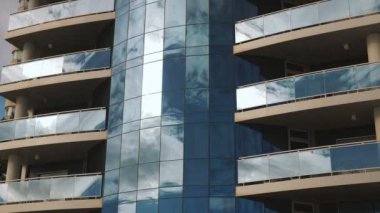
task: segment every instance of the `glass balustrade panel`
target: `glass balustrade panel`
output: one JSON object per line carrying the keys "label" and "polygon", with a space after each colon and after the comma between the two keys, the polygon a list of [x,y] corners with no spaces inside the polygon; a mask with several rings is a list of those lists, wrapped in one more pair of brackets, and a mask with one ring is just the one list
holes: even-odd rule
{"label": "glass balustrade panel", "polygon": [[8,185],[8,189],[7,198],[9,203],[20,202],[22,202],[27,201],[28,187],[28,182],[26,181],[23,181],[19,182],[9,182]]}
{"label": "glass balustrade panel", "polygon": [[314,5],[305,6],[293,9],[290,11],[291,17],[291,27],[293,30],[296,29],[305,27],[315,25],[319,23],[318,4],[312,4]]}
{"label": "glass balustrade panel", "polygon": [[57,178],[51,179],[51,186],[50,195],[50,199],[59,199],[70,198],[74,198],[74,194],[75,177],[63,177],[61,178]]}
{"label": "glass balustrade panel", "polygon": [[325,85],[325,91],[327,94],[347,91],[354,90],[358,89],[358,85],[356,81],[356,72],[355,68],[344,68],[339,70],[329,71],[324,73]]}
{"label": "glass balustrade panel", "polygon": [[339,20],[349,18],[350,16],[349,5],[348,0],[334,0],[330,1],[325,1],[321,2],[318,4],[319,8],[318,7],[320,23],[325,23]]}
{"label": "glass balustrade panel", "polygon": [[236,43],[238,43],[257,38],[264,36],[264,17],[259,17],[261,18],[257,18],[238,23],[235,25],[236,39]]}
{"label": "glass balustrade panel", "polygon": [[79,130],[80,116],[80,112],[75,112],[77,113],[58,114],[57,117],[57,128],[56,132],[57,134],[64,133],[69,133],[78,132]]}
{"label": "glass balustrade panel", "polygon": [[80,113],[80,120],[79,127],[79,131],[88,131],[101,130],[105,129],[105,126],[106,110],[99,110],[97,111],[85,111]]}
{"label": "glass balustrade panel", "polygon": [[297,99],[310,97],[317,96],[324,94],[325,94],[324,77],[324,73],[319,73],[315,74],[306,75],[295,77],[295,95]]}
{"label": "glass balustrade panel", "polygon": [[286,79],[277,81],[269,82],[266,84],[267,102],[268,105],[273,104],[291,101],[295,99],[295,87],[294,78],[289,78],[291,79]]}
{"label": "glass balustrade panel", "polygon": [[269,160],[268,156],[265,156],[261,157],[254,158],[239,160],[238,163],[238,182],[241,183],[245,183],[261,181],[268,180],[269,178]]}
{"label": "glass balustrade panel", "polygon": [[14,14],[10,16],[9,25],[8,29],[9,31],[40,24],[58,20],[81,16],[105,12],[114,11],[114,0],[105,0],[97,1],[97,4],[94,4],[92,0],[78,0],[76,1],[69,1],[59,4],[54,4],[39,8],[27,11]]}
{"label": "glass balustrade panel", "polygon": [[8,184],[6,183],[0,183],[0,204],[7,203],[8,201],[7,195],[8,191]]}
{"label": "glass balustrade panel", "polygon": [[284,11],[269,15],[265,16],[264,17],[264,35],[271,35],[286,31],[291,30],[290,19],[290,12],[291,11],[288,10]]}
{"label": "glass balustrade panel", "polygon": [[97,197],[101,196],[102,184],[102,176],[98,175],[99,176],[92,176],[76,177],[75,180],[75,188],[74,197],[78,198],[81,197]]}
{"label": "glass balustrade panel", "polygon": [[371,14],[380,12],[380,1],[376,0],[349,0],[350,7],[350,11],[351,17],[355,17],[358,16]]}
{"label": "glass balustrade panel", "polygon": [[33,118],[29,118],[31,119],[25,119],[13,121],[15,122],[15,135],[14,139],[28,138],[31,137],[35,136],[35,121],[37,121]]}
{"label": "glass balustrade panel", "polygon": [[39,180],[30,180],[28,184],[28,188],[27,199],[29,201],[41,201],[50,199],[50,189],[51,191],[50,183],[50,179],[43,179]]}
{"label": "glass balustrade panel", "polygon": [[258,84],[260,85],[255,85],[238,89],[237,92],[237,108],[238,110],[256,107],[266,105],[267,101],[266,100],[266,85],[264,84]]}
{"label": "glass balustrade panel", "polygon": [[2,141],[13,140],[15,136],[15,122],[13,121],[9,121],[11,122],[4,122],[0,123],[0,141]]}
{"label": "glass balustrade panel", "polygon": [[299,157],[298,153],[288,153],[284,154],[281,154],[269,156],[269,175],[270,179],[277,179],[293,177],[299,176]]}
{"label": "glass balustrade panel", "polygon": [[330,149],[316,149],[318,150],[313,150],[303,151],[299,152],[300,172],[300,176],[307,175],[313,175],[320,174],[331,173],[332,169],[331,168],[331,158]]}
{"label": "glass balustrade panel", "polygon": [[36,120],[35,132],[35,136],[47,135],[56,134],[57,115],[50,115],[52,116],[37,117]]}

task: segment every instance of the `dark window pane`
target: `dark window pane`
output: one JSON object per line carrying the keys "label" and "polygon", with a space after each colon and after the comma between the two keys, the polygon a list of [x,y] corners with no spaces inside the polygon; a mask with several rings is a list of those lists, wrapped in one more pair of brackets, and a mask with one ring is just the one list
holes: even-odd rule
{"label": "dark window pane", "polygon": [[185,127],[185,157],[186,159],[197,158],[207,158],[209,154],[209,134],[208,125],[206,124],[186,124]]}
{"label": "dark window pane", "polygon": [[235,198],[211,198],[210,201],[210,213],[220,213],[231,212],[235,212]]}
{"label": "dark window pane", "polygon": [[204,88],[208,87],[209,83],[209,72],[208,74],[209,68],[209,61],[208,56],[193,56],[191,57],[187,57],[186,64],[186,88]]}
{"label": "dark window pane", "polygon": [[159,203],[160,212],[165,213],[181,213],[182,211],[182,199],[178,198],[176,199],[160,199],[160,205]]}
{"label": "dark window pane", "polygon": [[118,196],[116,195],[112,195],[114,196],[110,196],[104,197],[103,205],[103,209],[102,209],[104,213],[113,213],[117,212],[118,208]]}
{"label": "dark window pane", "polygon": [[186,39],[187,37],[186,46],[188,47],[195,46],[199,46],[208,45],[209,43],[209,25],[207,24],[199,24],[197,25],[191,25],[187,26]]}
{"label": "dark window pane", "polygon": [[210,163],[210,184],[213,185],[235,185],[235,172],[231,172],[231,171],[235,171],[235,162],[236,161],[232,160],[213,159]]}
{"label": "dark window pane", "polygon": [[209,93],[208,89],[187,89],[186,92],[186,109],[185,107],[186,113],[200,112],[209,110],[208,109],[209,103]]}
{"label": "dark window pane", "polygon": [[234,124],[214,124],[210,126],[210,154],[212,158],[233,158],[235,153],[234,146]]}
{"label": "dark window pane", "polygon": [[209,13],[208,15],[209,7],[209,1],[201,0],[190,0],[192,1],[187,1],[187,23],[190,24],[204,23],[208,23],[209,19]]}
{"label": "dark window pane", "polygon": [[209,161],[207,160],[186,160],[185,163],[185,170],[184,174],[185,174],[184,180],[185,182],[184,183],[186,186],[191,185],[198,185],[196,186],[203,185],[208,185],[209,183],[209,164],[208,166]]}
{"label": "dark window pane", "polygon": [[182,90],[179,91],[168,92],[164,92],[163,94],[162,101],[162,114],[165,115],[173,115],[180,114],[184,113],[185,92]]}
{"label": "dark window pane", "polygon": [[182,26],[180,27],[178,27],[165,29],[165,36],[164,49],[167,50],[171,49],[184,48],[186,44],[186,27]]}
{"label": "dark window pane", "polygon": [[184,213],[208,213],[209,207],[209,202],[208,198],[185,198],[184,201]]}
{"label": "dark window pane", "polygon": [[185,87],[185,77],[186,63],[186,59],[181,57],[179,58],[172,58],[164,60],[163,82],[163,88],[162,86],[163,91],[183,90]]}
{"label": "dark window pane", "polygon": [[137,204],[137,213],[157,213],[158,211],[158,201],[154,200],[150,201],[139,201]]}

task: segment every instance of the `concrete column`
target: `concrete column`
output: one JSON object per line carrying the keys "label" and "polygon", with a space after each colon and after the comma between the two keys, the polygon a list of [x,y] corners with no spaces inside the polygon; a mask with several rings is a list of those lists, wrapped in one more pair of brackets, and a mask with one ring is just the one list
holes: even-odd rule
{"label": "concrete column", "polygon": [[23,46],[22,58],[22,62],[25,62],[34,58],[36,53],[36,50],[34,44],[30,42],[25,42]]}
{"label": "concrete column", "polygon": [[23,164],[21,168],[21,177],[20,178],[21,180],[25,180],[27,176],[27,173],[28,165]]}
{"label": "concrete column", "polygon": [[32,9],[38,6],[38,0],[29,0],[28,3],[28,9]]}
{"label": "concrete column", "polygon": [[15,119],[27,117],[28,115],[28,111],[29,103],[28,99],[24,96],[19,96],[21,97],[17,97],[16,101],[15,114]]}
{"label": "concrete column", "polygon": [[380,33],[375,33],[367,36],[367,47],[368,59],[369,63],[380,62]]}
{"label": "concrete column", "polygon": [[6,181],[15,180],[20,179],[21,165],[19,156],[15,155],[9,155],[8,159],[7,170],[6,177]]}
{"label": "concrete column", "polygon": [[375,124],[376,136],[376,140],[379,141],[380,141],[380,106],[379,106],[375,108],[374,111],[374,120]]}

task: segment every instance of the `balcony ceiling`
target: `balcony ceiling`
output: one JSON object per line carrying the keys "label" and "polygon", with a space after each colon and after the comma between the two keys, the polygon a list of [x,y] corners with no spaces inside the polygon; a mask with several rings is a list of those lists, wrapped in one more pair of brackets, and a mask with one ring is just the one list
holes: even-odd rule
{"label": "balcony ceiling", "polygon": [[[374,108],[380,106],[380,89],[355,93],[351,93],[342,95],[338,95],[325,98],[320,98],[312,99],[291,103],[275,105],[264,108],[254,109],[235,113],[235,121],[250,124],[262,124],[288,126],[294,128],[316,130],[321,130],[357,126],[370,125],[374,123],[374,117],[373,112]],[[355,115],[354,120],[351,116]]]}

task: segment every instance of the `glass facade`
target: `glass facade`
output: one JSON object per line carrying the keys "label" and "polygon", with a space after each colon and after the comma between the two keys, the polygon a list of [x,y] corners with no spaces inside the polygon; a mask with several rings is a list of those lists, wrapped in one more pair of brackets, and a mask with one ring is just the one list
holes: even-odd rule
{"label": "glass facade", "polygon": [[126,212],[150,213],[159,212],[191,213],[212,212],[237,212],[239,208],[256,208],[255,202],[235,199],[235,189],[237,181],[236,170],[237,157],[241,154],[235,143],[237,132],[247,136],[247,140],[254,139],[255,132],[234,124],[235,98],[235,87],[258,81],[260,75],[257,68],[232,55],[232,46],[234,42],[234,25],[235,21],[254,16],[257,10],[254,4],[247,0],[116,0],[116,20],[112,66],[112,79],[109,116],[109,132],[104,189],[103,213]]}

